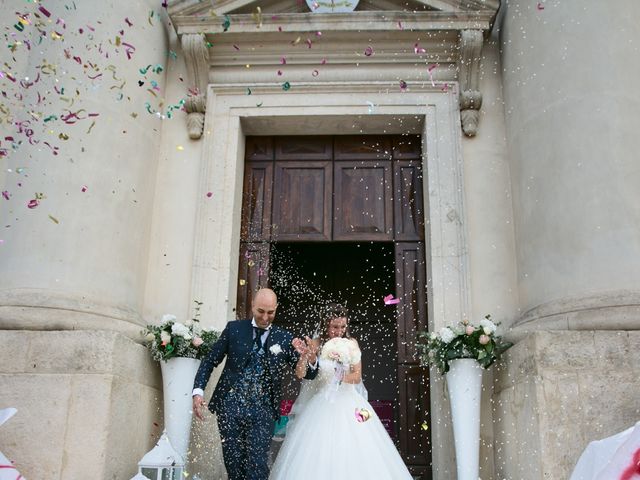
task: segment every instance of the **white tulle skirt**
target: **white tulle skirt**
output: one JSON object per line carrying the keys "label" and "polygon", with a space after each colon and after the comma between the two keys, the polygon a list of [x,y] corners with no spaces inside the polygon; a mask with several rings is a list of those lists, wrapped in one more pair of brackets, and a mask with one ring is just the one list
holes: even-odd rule
{"label": "white tulle skirt", "polygon": [[[310,387],[302,390],[300,400],[305,399],[294,407],[295,419],[287,425],[286,438],[271,470],[270,480],[327,480],[393,480],[412,479],[396,448],[373,409],[356,386],[344,383],[339,386],[329,385],[321,389],[314,389],[312,381]],[[372,414],[368,421],[358,422],[355,410],[365,408]]]}

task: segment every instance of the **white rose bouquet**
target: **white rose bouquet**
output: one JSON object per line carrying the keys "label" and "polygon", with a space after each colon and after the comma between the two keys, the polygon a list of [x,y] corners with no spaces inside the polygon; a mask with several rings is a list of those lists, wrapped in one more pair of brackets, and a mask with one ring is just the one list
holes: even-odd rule
{"label": "white rose bouquet", "polygon": [[170,314],[163,315],[160,325],[148,325],[142,333],[145,337],[147,347],[151,350],[152,356],[156,361],[165,361],[171,358],[178,357],[202,359],[207,355],[211,347],[219,337],[219,332],[207,327],[201,327],[199,320],[201,302],[195,301],[196,305],[193,318],[182,323],[177,321],[177,316]]}
{"label": "white rose bouquet", "polygon": [[356,343],[352,340],[338,337],[327,341],[322,347],[320,358],[331,360],[346,366],[355,365],[361,361],[361,353]]}
{"label": "white rose bouquet", "polygon": [[420,352],[420,359],[423,366],[435,365],[443,375],[449,371],[449,360],[464,358],[476,359],[483,368],[488,368],[500,357],[502,353],[512,346],[512,343],[504,341],[496,334],[497,324],[492,321],[489,314],[476,325],[472,325],[467,320],[460,322],[455,326],[441,328],[438,333],[422,331],[418,333],[417,347]]}

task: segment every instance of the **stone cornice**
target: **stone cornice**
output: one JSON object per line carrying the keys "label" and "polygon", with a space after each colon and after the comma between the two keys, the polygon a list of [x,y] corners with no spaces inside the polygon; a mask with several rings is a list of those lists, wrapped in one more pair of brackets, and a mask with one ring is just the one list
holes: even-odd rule
{"label": "stone cornice", "polygon": [[[257,34],[269,32],[279,32],[280,27],[289,32],[357,31],[361,32],[382,31],[399,31],[398,22],[402,23],[404,31],[442,31],[471,29],[490,30],[496,11],[464,12],[457,13],[445,12],[393,12],[358,11],[349,13],[324,14],[290,13],[263,16],[259,29],[252,14],[240,14],[230,15],[231,23],[227,32]],[[194,33],[215,34],[224,33],[223,20],[216,16],[207,16],[179,15],[171,18],[178,35]]]}
{"label": "stone cornice", "polygon": [[[359,64],[359,52],[353,52],[353,47],[377,36],[396,48],[383,51],[370,63],[416,65],[432,63],[438,67],[430,70],[432,80],[455,81],[448,73],[450,64],[457,64],[458,80],[460,84],[460,105],[462,129],[465,135],[474,136],[477,131],[482,95],[479,89],[479,72],[484,36],[491,28],[500,4],[499,0],[418,0],[427,7],[440,9],[417,12],[405,12],[399,4],[398,11],[360,11],[332,14],[294,13],[263,14],[260,23],[253,14],[232,14],[234,10],[254,5],[249,0],[223,0],[212,4],[195,0],[180,0],[169,7],[169,13],[177,33],[182,39],[186,62],[192,82],[199,94],[191,97],[187,103],[190,138],[197,139],[202,134],[206,101],[206,84],[215,77],[204,75],[213,68],[228,71],[239,65],[277,66],[276,52],[284,55],[283,35],[310,36],[322,31],[323,54],[335,55],[336,64]],[[312,64],[320,53],[315,49],[310,53],[290,52],[298,65]],[[416,40],[415,33],[424,38],[418,39],[426,54],[412,56],[403,44],[412,45]],[[214,48],[209,55],[207,41],[216,46],[232,45],[235,50]],[[254,44],[257,48],[239,49],[242,43]],[[220,14],[229,15],[224,21]],[[345,51],[347,45],[351,51]]]}

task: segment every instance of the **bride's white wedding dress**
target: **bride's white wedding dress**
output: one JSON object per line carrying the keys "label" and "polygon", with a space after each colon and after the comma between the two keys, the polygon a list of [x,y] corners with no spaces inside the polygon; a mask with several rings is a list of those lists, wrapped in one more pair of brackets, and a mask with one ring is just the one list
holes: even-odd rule
{"label": "bride's white wedding dress", "polygon": [[[373,409],[356,385],[344,383],[338,384],[334,378],[334,362],[320,358],[318,377],[314,380],[306,382],[293,408],[294,420],[289,422],[285,440],[271,471],[270,480],[327,480],[393,480],[412,479],[396,448]],[[367,421],[357,422],[356,409],[366,409],[372,414]]]}

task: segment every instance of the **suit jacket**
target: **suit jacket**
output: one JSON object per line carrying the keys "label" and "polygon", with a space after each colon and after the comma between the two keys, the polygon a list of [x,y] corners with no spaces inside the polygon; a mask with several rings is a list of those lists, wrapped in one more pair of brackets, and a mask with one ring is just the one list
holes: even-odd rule
{"label": "suit jacket", "polygon": [[[200,388],[204,390],[212,372],[222,361],[226,356],[226,362],[222,373],[208,406],[211,413],[221,412],[223,401],[230,389],[237,383],[244,371],[253,347],[253,329],[251,320],[230,321],[219,338],[201,364],[195,377],[194,388]],[[286,365],[295,369],[299,356],[291,344],[293,337],[289,332],[276,326],[272,325],[264,347],[268,360],[271,397],[271,407],[274,419],[279,419],[279,407],[281,399],[281,379]],[[317,369],[307,368],[305,378],[312,379],[317,375]],[[275,353],[270,349],[276,345],[280,346],[281,352]]]}

